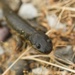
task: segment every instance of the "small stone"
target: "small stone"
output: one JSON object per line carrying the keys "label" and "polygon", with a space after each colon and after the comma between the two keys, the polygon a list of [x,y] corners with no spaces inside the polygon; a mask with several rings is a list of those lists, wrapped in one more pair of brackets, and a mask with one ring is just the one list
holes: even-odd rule
{"label": "small stone", "polygon": [[73,54],[74,56],[73,47],[70,45],[67,46],[62,48],[57,48],[59,49],[55,50],[54,54],[56,57],[66,61],[67,60],[74,62],[73,61]]}
{"label": "small stone", "polygon": [[[16,75],[23,75],[23,71],[25,67],[25,61],[24,60],[20,60],[9,70],[14,71],[15,71]],[[9,63],[8,66],[9,66],[13,63]]]}
{"label": "small stone", "polygon": [[18,14],[21,18],[26,19],[32,19],[38,16],[38,12],[36,8],[30,3],[27,4],[23,3],[20,8]]}
{"label": "small stone", "polygon": [[58,17],[54,14],[50,14],[52,15],[47,15],[47,20],[50,27],[57,30],[60,29],[64,29],[65,32],[66,25],[61,23],[60,21],[59,23]]}
{"label": "small stone", "polygon": [[3,72],[3,70],[0,66],[0,74],[4,73]]}
{"label": "small stone", "polygon": [[[24,75],[24,69],[26,71],[30,71],[31,69],[30,70],[30,65],[32,62],[29,63],[29,61],[21,60],[20,60],[9,70],[14,71],[15,71],[16,75]],[[13,62],[9,62],[8,64],[8,68],[12,63],[13,65]]]}
{"label": "small stone", "polygon": [[32,70],[32,71],[34,75],[47,75],[49,71],[48,70],[47,68],[43,67],[39,67]]}
{"label": "small stone", "polygon": [[2,46],[0,46],[0,55],[3,55],[4,53],[4,48],[3,50]]}
{"label": "small stone", "polygon": [[0,30],[0,41],[5,41],[6,39],[9,35],[9,33],[10,33],[8,28],[6,27],[1,27]]}
{"label": "small stone", "polygon": [[45,0],[32,0],[33,5],[38,6],[38,7],[42,5],[40,3],[44,1]]}
{"label": "small stone", "polygon": [[8,0],[9,6],[10,6],[12,10],[17,11],[19,9],[21,2],[20,0]]}

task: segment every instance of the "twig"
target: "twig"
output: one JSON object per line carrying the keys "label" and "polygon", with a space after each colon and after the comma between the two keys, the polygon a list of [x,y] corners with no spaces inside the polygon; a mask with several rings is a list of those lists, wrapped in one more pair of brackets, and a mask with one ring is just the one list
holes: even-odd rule
{"label": "twig", "polygon": [[48,30],[45,34],[47,35],[51,32],[56,32],[56,30],[55,29],[52,29]]}
{"label": "twig", "polygon": [[63,7],[59,6],[51,6],[46,8],[51,9],[59,9],[64,10],[75,11],[75,8],[71,7],[69,7],[61,6]]}
{"label": "twig", "polygon": [[58,20],[59,18],[59,22],[60,22],[62,14],[63,14],[64,10],[64,8],[59,15]]}
{"label": "twig", "polygon": [[72,17],[75,17],[75,14],[71,14],[68,16]]}
{"label": "twig", "polygon": [[35,58],[28,57],[30,58],[25,57],[27,58],[23,58],[26,59],[28,59],[33,60],[44,63],[50,65],[63,69],[70,72],[75,73],[75,70],[74,70],[67,68],[60,66],[56,64],[53,64],[53,63],[42,60]]}
{"label": "twig", "polygon": [[50,57],[50,55],[31,55],[29,56],[25,57],[27,56],[23,57],[22,58],[22,59],[29,58],[41,57]]}

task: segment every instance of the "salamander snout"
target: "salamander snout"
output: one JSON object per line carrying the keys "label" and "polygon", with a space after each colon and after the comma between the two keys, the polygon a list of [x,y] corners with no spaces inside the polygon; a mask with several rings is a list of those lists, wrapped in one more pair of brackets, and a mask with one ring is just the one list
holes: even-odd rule
{"label": "salamander snout", "polygon": [[32,34],[29,39],[32,44],[34,47],[35,48],[39,50],[39,51],[43,53],[47,53],[47,54],[51,52],[52,50],[52,43],[51,39],[47,38],[49,37],[42,33],[39,34],[37,33],[33,34]]}

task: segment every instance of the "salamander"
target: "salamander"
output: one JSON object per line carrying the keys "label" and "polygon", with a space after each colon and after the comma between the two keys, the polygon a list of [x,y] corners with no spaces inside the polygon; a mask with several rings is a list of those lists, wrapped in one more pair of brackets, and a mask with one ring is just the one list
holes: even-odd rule
{"label": "salamander", "polygon": [[33,47],[37,50],[41,52],[46,54],[47,52],[47,54],[51,52],[52,51],[52,47],[53,47],[51,39],[41,31],[36,30],[36,29],[31,26],[29,21],[25,20],[23,20],[13,11],[11,9],[8,5],[8,4],[5,3],[5,0],[0,0],[0,1],[2,5],[3,11],[4,17],[5,15],[6,20],[9,24],[10,28],[11,27],[20,34],[24,35],[24,39],[27,35],[27,40],[29,40]]}

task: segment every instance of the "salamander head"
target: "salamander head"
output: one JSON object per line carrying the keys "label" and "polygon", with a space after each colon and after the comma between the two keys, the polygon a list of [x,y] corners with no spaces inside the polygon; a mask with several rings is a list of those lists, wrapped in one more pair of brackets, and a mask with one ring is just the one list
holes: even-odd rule
{"label": "salamander head", "polygon": [[40,33],[34,33],[36,34],[32,34],[29,38],[30,41],[34,47],[35,48],[39,50],[40,52],[45,53],[50,53],[52,50],[52,41],[48,38],[49,37],[42,33],[38,34]]}

